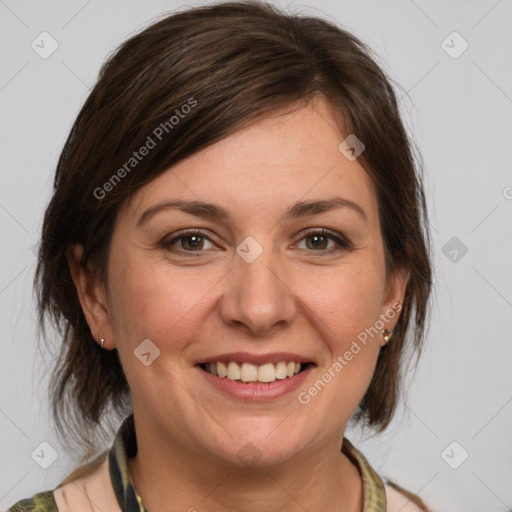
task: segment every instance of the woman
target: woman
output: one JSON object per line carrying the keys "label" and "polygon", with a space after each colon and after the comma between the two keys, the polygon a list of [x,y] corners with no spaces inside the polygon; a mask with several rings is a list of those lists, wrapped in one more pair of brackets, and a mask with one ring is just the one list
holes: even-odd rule
{"label": "woman", "polygon": [[289,15],[261,3],[223,3],[168,16],[127,41],[108,60],[73,127],[58,164],[53,195],[45,215],[36,281],[42,322],[48,314],[61,329],[63,344],[52,388],[53,412],[62,432],[74,430],[90,445],[83,461],[99,450],[90,437],[111,411],[124,418],[111,448],[72,474],[56,488],[17,503],[10,510],[108,511],[161,510],[332,510],[336,511],[427,510],[422,501],[394,484],[384,482],[344,435],[349,419],[382,432],[391,419],[399,396],[403,353],[410,346],[421,352],[431,281],[425,201],[422,187],[392,88],[364,45],[350,34],[320,19]]}

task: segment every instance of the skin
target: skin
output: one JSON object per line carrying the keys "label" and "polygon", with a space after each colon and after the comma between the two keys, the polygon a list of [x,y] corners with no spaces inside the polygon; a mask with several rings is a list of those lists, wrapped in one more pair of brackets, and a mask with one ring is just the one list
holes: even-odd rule
{"label": "skin", "polygon": [[[132,392],[139,454],[129,461],[129,473],[148,510],[166,510],[171,502],[174,510],[229,511],[363,510],[362,483],[357,469],[340,450],[347,422],[364,395],[374,371],[383,336],[376,336],[305,406],[298,401],[297,392],[306,390],[348,350],[358,334],[403,300],[407,279],[403,271],[386,276],[375,186],[357,159],[351,163],[337,148],[345,137],[338,131],[330,106],[319,98],[303,107],[282,109],[264,117],[174,166],[134,193],[120,209],[114,229],[106,284],[100,282],[78,265],[82,248],[75,245],[69,259],[72,273],[94,339],[105,338],[105,349],[117,349]],[[303,355],[316,364],[300,389],[272,401],[255,403],[229,397],[204,380],[194,365],[199,359],[237,350],[254,353],[291,352]],[[140,216],[149,208],[172,199],[212,202],[230,212],[227,220],[207,219],[172,208],[159,212],[138,227]],[[364,215],[347,206],[288,220],[283,213],[298,201],[324,200],[339,196],[360,206]],[[149,339],[162,351],[150,366],[144,366],[133,353],[143,339]],[[264,250],[254,262],[248,264],[235,250],[248,235],[254,238]],[[302,234],[306,228],[325,228],[349,240],[351,249],[342,248],[332,239]],[[261,457],[256,464],[248,468],[236,455],[250,441]],[[206,239],[182,238],[165,247],[160,241],[175,239],[179,230],[197,228]],[[391,330],[398,319],[398,313],[385,327]]]}

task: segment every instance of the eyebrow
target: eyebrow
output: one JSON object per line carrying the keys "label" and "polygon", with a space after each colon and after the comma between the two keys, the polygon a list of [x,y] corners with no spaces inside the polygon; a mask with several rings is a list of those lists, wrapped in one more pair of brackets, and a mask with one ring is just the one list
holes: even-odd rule
{"label": "eyebrow", "polygon": [[[157,204],[145,210],[139,218],[137,222],[137,226],[141,226],[159,213],[167,211],[171,209],[176,209],[195,216],[205,218],[212,220],[227,220],[230,216],[229,210],[214,204],[200,201],[176,200],[167,200]],[[323,200],[301,201],[296,203],[289,208],[284,214],[283,219],[294,219],[323,213],[337,208],[344,207],[348,208],[355,212],[368,222],[368,218],[363,208],[353,201],[338,197]]]}

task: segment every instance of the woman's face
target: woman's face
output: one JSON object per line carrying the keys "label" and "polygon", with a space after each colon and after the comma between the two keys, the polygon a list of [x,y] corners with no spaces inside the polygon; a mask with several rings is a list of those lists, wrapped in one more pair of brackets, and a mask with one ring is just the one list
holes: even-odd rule
{"label": "woman's face", "polygon": [[[132,392],[135,417],[154,426],[154,431],[194,453],[204,453],[239,465],[246,461],[275,464],[342,438],[347,423],[369,385],[383,341],[381,327],[392,329],[398,318],[396,303],[402,300],[406,280],[399,274],[387,278],[374,184],[357,160],[351,161],[337,148],[344,138],[338,131],[327,102],[317,101],[297,110],[284,110],[264,118],[179,163],[136,192],[120,209],[112,239],[106,294],[97,296],[107,313],[87,314],[93,335],[106,338],[105,348],[117,349]],[[301,372],[295,375],[295,363],[302,363]]]}

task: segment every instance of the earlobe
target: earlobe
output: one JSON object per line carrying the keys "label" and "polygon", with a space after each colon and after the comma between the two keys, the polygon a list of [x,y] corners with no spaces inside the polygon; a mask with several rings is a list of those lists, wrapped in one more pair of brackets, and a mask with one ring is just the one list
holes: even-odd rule
{"label": "earlobe", "polygon": [[82,245],[76,245],[69,248],[67,256],[71,276],[85,317],[91,331],[92,336],[98,343],[101,338],[107,340],[104,348],[113,348],[108,346],[108,342],[113,340],[109,311],[108,310],[104,285],[99,280],[94,274],[84,267],[82,263],[83,249]]}

